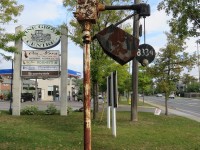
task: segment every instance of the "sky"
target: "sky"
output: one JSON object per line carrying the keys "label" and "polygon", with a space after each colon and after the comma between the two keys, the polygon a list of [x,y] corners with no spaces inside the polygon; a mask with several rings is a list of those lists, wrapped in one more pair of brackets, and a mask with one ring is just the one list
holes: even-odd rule
{"label": "sky", "polygon": [[[67,12],[67,9],[63,7],[62,0],[18,0],[18,3],[24,5],[24,9],[20,16],[17,17],[18,23],[12,23],[6,24],[6,32],[11,33],[15,33],[15,27],[21,25],[25,29],[31,25],[40,24],[47,24],[56,27],[64,23],[68,24],[69,20],[73,17],[72,13]],[[170,17],[166,15],[164,11],[157,11],[157,5],[162,0],[144,0],[150,5],[151,9],[151,15],[146,18],[146,43],[154,47],[155,51],[158,52],[160,48],[165,47],[166,43],[166,37],[164,32],[169,31],[169,27],[166,21],[170,19]],[[83,68],[83,50],[79,47],[72,41],[69,38],[68,47],[68,68],[77,71],[82,72]],[[198,39],[192,38],[186,41],[187,45],[187,52],[191,53],[197,51],[197,46],[195,42]],[[1,63],[0,64],[0,69],[6,69],[11,68],[11,62],[0,59]],[[197,67],[192,70],[191,74],[196,77],[198,77],[198,71]],[[23,50],[32,50],[24,44],[23,43]],[[60,45],[58,45],[50,50],[60,50]],[[144,43],[143,42],[143,37],[140,38],[140,44]],[[143,24],[143,18],[139,21]],[[12,55],[11,53],[7,55]],[[130,5],[134,3],[132,2]]]}

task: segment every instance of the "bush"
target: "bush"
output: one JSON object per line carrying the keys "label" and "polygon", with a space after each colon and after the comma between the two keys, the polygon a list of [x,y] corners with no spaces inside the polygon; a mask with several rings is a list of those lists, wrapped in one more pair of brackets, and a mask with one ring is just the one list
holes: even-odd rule
{"label": "bush", "polygon": [[47,106],[47,110],[45,110],[45,114],[49,115],[53,115],[56,114],[57,110],[55,105],[53,104],[51,104]]}
{"label": "bush", "polygon": [[74,110],[72,108],[68,106],[67,109],[67,113],[70,113]]}
{"label": "bush", "polygon": [[22,108],[21,114],[28,115],[35,115],[38,111],[38,107],[36,106],[26,106],[23,110]]}

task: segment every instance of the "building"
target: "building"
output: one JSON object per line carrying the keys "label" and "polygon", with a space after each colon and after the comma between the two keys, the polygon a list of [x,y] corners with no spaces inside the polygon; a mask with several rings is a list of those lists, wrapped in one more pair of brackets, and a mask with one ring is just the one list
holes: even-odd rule
{"label": "building", "polygon": [[[61,95],[60,92],[60,76],[59,78],[55,78],[39,79],[22,79],[22,93],[33,93],[37,99],[37,100],[48,101],[53,101],[58,100],[60,99],[59,95]],[[1,79],[0,88],[0,95],[3,95],[4,99],[9,94],[11,90],[12,76],[12,69],[0,69],[0,75]],[[75,82],[74,82],[76,79],[81,77],[81,73],[73,70],[68,69],[68,81],[66,81],[67,87],[67,92],[69,100],[71,100],[75,97],[72,96],[77,92],[76,89]],[[37,91],[36,89],[35,87],[37,87]]]}

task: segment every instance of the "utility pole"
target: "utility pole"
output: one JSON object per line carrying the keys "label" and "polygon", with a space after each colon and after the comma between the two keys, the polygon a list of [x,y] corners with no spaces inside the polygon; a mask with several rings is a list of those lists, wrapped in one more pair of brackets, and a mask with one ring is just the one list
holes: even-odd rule
{"label": "utility pole", "polygon": [[[134,57],[132,63],[132,90],[133,92],[131,98],[131,121],[138,121],[138,113],[137,109],[138,97],[138,60],[137,62],[136,57]],[[133,25],[133,36],[139,39],[139,14],[135,14],[134,17],[133,22],[134,20]],[[134,0],[135,5],[140,3],[140,0]]]}

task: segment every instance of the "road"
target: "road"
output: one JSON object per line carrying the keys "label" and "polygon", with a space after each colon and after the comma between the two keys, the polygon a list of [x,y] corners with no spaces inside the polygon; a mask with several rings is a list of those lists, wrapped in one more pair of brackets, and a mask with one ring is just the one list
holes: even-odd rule
{"label": "road", "polygon": [[[200,118],[200,101],[199,99],[185,98],[179,97],[175,97],[175,99],[169,99],[168,102],[168,108],[182,112],[187,114],[192,115],[196,117]],[[164,107],[165,106],[165,102],[164,97],[147,96],[144,97],[144,98],[146,102],[147,102],[159,105]]]}

